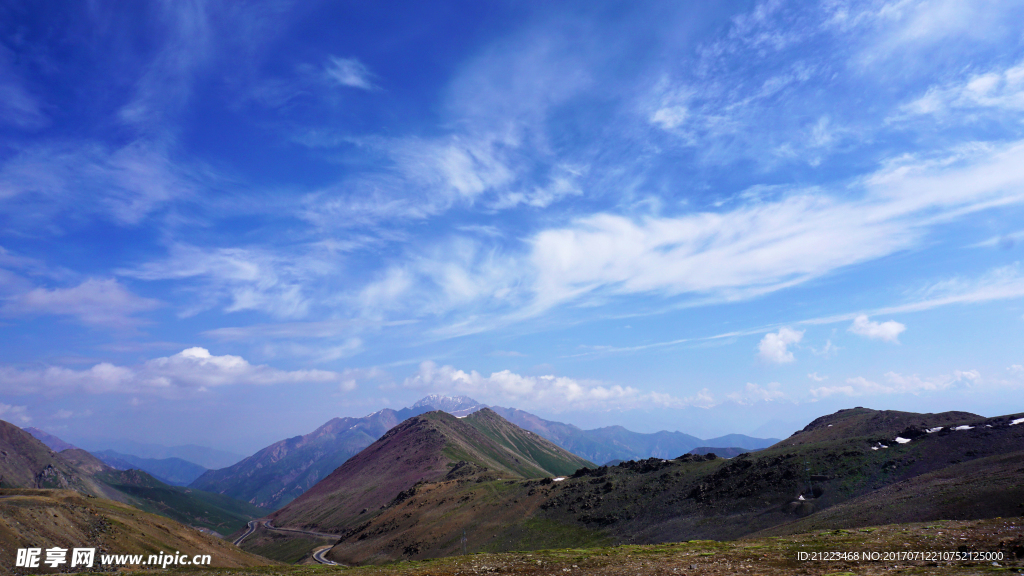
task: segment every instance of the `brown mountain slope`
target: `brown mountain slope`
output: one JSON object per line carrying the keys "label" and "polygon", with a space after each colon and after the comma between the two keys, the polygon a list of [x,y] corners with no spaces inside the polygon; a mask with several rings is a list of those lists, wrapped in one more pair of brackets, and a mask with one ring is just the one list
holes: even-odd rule
{"label": "brown mountain slope", "polygon": [[97,495],[85,486],[76,470],[40,441],[13,424],[0,420],[0,488],[18,487],[39,488],[67,488]]}
{"label": "brown mountain slope", "polygon": [[[211,555],[213,566],[244,567],[274,564],[267,559],[247,553],[220,539],[209,536],[167,518],[144,512],[123,504],[99,498],[90,498],[76,492],[64,490],[0,489],[0,574],[15,567],[15,551],[19,548],[71,548],[96,547],[98,563],[102,553],[155,555],[161,552]],[[53,572],[46,565],[31,572]]]}
{"label": "brown mountain slope", "polygon": [[493,474],[511,478],[537,478],[557,475],[570,469],[591,464],[557,447],[536,435],[519,429],[486,408],[461,419],[438,410],[409,419],[397,426],[283,509],[270,516],[278,526],[301,526],[323,531],[340,531],[366,521],[380,512],[380,508],[417,483],[441,479],[451,472],[460,473],[486,469]]}

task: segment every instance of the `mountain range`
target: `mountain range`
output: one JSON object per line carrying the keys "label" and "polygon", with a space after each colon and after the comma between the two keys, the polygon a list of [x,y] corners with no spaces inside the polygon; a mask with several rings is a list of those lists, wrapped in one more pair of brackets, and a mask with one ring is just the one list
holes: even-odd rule
{"label": "mountain range", "polygon": [[[325,556],[342,563],[369,563],[459,554],[465,534],[468,551],[498,551],[577,547],[617,543],[647,543],[704,539],[733,539],[752,534],[786,534],[814,529],[841,529],[886,523],[1019,515],[1024,493],[1019,477],[1024,470],[1024,419],[1017,415],[988,418],[962,412],[923,414],[856,408],[819,418],[797,433],[767,449],[724,459],[712,454],[627,461],[615,466],[586,466],[558,478],[530,476],[486,456],[498,446],[542,440],[486,409],[460,419],[435,411],[402,423],[290,504],[270,516],[276,526],[337,534],[337,542]],[[480,438],[480,431],[501,430],[497,444]],[[512,461],[525,466],[523,457],[515,454]]]}
{"label": "mountain range", "polygon": [[[308,434],[280,441],[229,467],[206,472],[190,484],[192,488],[223,494],[269,510],[276,510],[292,501],[402,421],[429,411],[440,410],[457,417],[473,414],[487,406],[468,397],[431,395],[402,410],[384,409],[361,418],[335,418]],[[505,419],[552,442],[558,446],[590,462],[606,462],[613,459],[629,460],[652,457],[671,458],[702,446],[720,446],[724,448],[760,449],[775,443],[777,439],[758,439],[737,434],[708,440],[704,440],[679,432],[659,432],[651,434],[632,432],[620,426],[583,430],[573,425],[545,420],[519,409],[489,407]]]}

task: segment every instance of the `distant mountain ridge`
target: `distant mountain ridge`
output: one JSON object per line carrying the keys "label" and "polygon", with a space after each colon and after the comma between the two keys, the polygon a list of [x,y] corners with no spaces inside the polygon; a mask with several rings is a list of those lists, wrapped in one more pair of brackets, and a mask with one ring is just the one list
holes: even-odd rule
{"label": "distant mountain ridge", "polygon": [[89,443],[81,447],[93,452],[109,450],[141,458],[156,459],[178,458],[201,466],[207,469],[220,469],[234,464],[243,459],[244,455],[193,444],[169,446],[138,442],[122,438],[120,439]]}
{"label": "distant mountain ridge", "polygon": [[[467,396],[446,396],[434,394],[426,396],[408,408],[380,410],[361,418],[335,418],[310,433],[277,442],[229,467],[205,472],[188,486],[226,495],[269,510],[276,510],[289,503],[382,436],[394,426],[410,418],[437,409],[461,418],[488,407]],[[651,457],[674,458],[696,447],[723,445],[678,432],[636,433],[617,425],[595,430],[583,430],[573,425],[545,420],[526,412],[511,408],[489,407],[496,413],[521,428],[535,433],[562,448],[590,462],[603,463],[613,459],[631,460]],[[776,439],[757,439],[739,435],[729,435],[742,444],[736,447],[751,449],[762,448],[775,443]]]}
{"label": "distant mountain ridge", "polygon": [[424,408],[431,410],[440,410],[457,417],[466,416],[481,409],[488,407],[466,396],[448,396],[431,394],[413,404],[411,408],[414,410]]}
{"label": "distant mountain ridge", "polygon": [[767,448],[780,440],[772,438],[764,439],[738,434],[733,434],[705,440],[680,432],[661,431],[654,433],[640,433],[631,431],[621,426],[612,426],[590,430],[583,430],[573,425],[545,420],[527,412],[512,408],[490,407],[496,412],[518,426],[536,433],[572,452],[594,462],[603,463],[615,460],[639,460],[652,457],[666,459],[674,458],[699,447],[714,446],[752,450]]}
{"label": "distant mountain ridge", "polygon": [[165,483],[176,486],[187,486],[208,470],[207,468],[180,458],[173,457],[160,459],[142,458],[128,454],[124,454],[111,450],[91,453],[108,465],[120,470],[139,469],[147,472]]}
{"label": "distant mountain ridge", "polygon": [[68,449],[73,449],[77,447],[55,436],[37,428],[32,427],[28,427],[23,429],[23,430],[39,440],[45,445],[56,452],[61,452]]}

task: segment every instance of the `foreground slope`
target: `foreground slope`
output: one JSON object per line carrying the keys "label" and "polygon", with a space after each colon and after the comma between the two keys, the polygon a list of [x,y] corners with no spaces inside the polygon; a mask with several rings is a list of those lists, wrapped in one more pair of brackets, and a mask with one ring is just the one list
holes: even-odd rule
{"label": "foreground slope", "polygon": [[[402,558],[424,558],[458,553],[463,529],[475,535],[469,550],[498,551],[556,546],[590,545],[600,541],[632,543],[735,538],[819,514],[821,523],[793,527],[834,527],[825,515],[832,510],[850,526],[882,522],[1019,515],[1020,467],[1016,462],[1024,442],[1024,421],[1018,416],[986,418],[964,413],[924,414],[859,409],[841,412],[815,421],[804,430],[766,450],[727,459],[688,455],[669,461],[658,459],[626,462],[614,467],[582,469],[562,482],[500,479],[482,474],[465,477],[450,476],[418,486],[388,503],[382,511],[346,531],[327,556],[341,562],[377,562]],[[850,503],[845,512],[839,506]]]}
{"label": "foreground slope", "polygon": [[349,528],[379,514],[381,508],[418,483],[438,480],[450,474],[463,475],[479,472],[510,478],[538,478],[552,476],[592,464],[531,433],[519,429],[486,408],[461,419],[439,410],[409,419],[397,426],[290,504],[271,516],[276,525],[311,527],[321,531],[336,532]]}
{"label": "foreground slope", "polygon": [[[878,576],[905,574],[936,576],[974,576],[1024,573],[1024,540],[1018,519],[995,519],[991,520],[892,525],[854,531],[834,531],[728,542],[700,541],[653,545],[631,545],[583,549],[562,547],[537,551],[459,555],[433,560],[395,563],[381,566],[352,567],[344,570],[348,576],[459,576],[483,574],[513,574],[527,576],[563,576],[584,574],[596,576],[647,575],[735,576],[741,574],[764,576],[791,576],[795,574]],[[944,552],[944,558],[885,561],[867,561],[837,558],[829,560],[800,561],[799,552],[844,551],[895,553],[908,550]],[[254,575],[311,576],[325,573],[322,567],[287,566],[283,567],[248,569],[245,573]],[[975,554],[1001,554],[997,567],[983,557],[954,559],[953,555]],[[180,576],[205,576],[205,571],[186,569],[174,571]]]}
{"label": "foreground slope", "polygon": [[[15,566],[14,552],[19,548],[28,547],[47,548],[58,547],[67,548],[97,547],[97,562],[101,553],[124,554],[157,554],[161,551],[212,555],[212,566],[247,567],[271,564],[269,560],[243,551],[224,541],[164,517],[140,511],[124,504],[99,498],[91,498],[70,490],[0,489],[0,573]],[[34,571],[46,572],[45,568]]]}

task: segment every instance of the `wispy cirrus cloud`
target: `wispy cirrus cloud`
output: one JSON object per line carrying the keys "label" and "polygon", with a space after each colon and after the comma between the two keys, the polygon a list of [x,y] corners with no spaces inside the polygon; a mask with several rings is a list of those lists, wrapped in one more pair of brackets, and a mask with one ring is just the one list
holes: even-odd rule
{"label": "wispy cirrus cloud", "polygon": [[148,262],[134,268],[119,270],[120,275],[145,280],[193,280],[196,298],[183,313],[193,314],[201,310],[223,305],[226,312],[257,310],[282,318],[304,317],[308,312],[311,305],[309,291],[311,282],[329,271],[331,266],[313,257],[299,257],[259,248],[223,248],[207,249],[185,244],[171,245],[167,259]]}
{"label": "wispy cirrus cloud", "polygon": [[200,189],[207,190],[216,186],[217,178],[207,170],[178,164],[163,147],[140,141],[136,141],[123,147],[114,149],[95,143],[32,146],[0,163],[0,214],[23,213],[30,207],[31,213],[16,221],[9,219],[11,227],[52,227],[60,221],[58,216],[71,221],[92,216],[99,216],[125,226],[138,225],[148,216],[173,202],[191,199]]}
{"label": "wispy cirrus cloud", "polygon": [[373,76],[365,65],[356,58],[342,58],[335,56],[330,56],[324,70],[326,77],[339,85],[367,90],[372,90],[377,88],[371,80]]}
{"label": "wispy cirrus cloud", "polygon": [[71,316],[86,324],[116,328],[131,328],[143,323],[136,315],[140,313],[152,310],[162,305],[159,301],[138,296],[129,291],[115,279],[89,279],[76,286],[68,288],[36,288],[9,298],[0,307],[0,314],[8,316],[25,316],[48,315]]}

